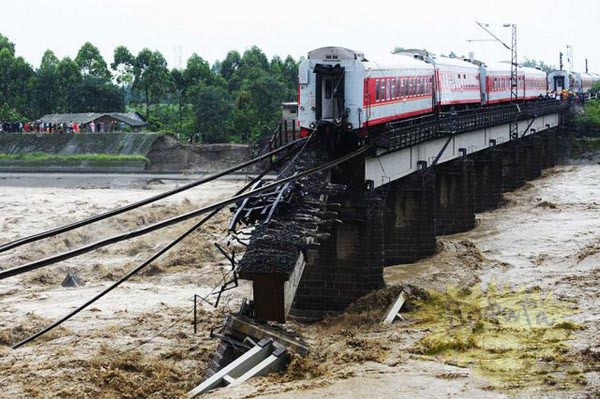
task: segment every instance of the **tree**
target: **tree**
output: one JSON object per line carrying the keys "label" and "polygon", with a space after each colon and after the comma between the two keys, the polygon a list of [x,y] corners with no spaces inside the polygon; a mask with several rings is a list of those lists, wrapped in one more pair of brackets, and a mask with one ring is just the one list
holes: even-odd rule
{"label": "tree", "polygon": [[111,79],[111,75],[106,63],[97,47],[87,41],[81,48],[76,56],[75,61],[80,66],[81,73],[84,78],[90,77],[98,79],[100,81],[105,82]]}
{"label": "tree", "polygon": [[61,89],[57,107],[58,111],[70,113],[77,111],[78,102],[78,98],[80,91],[82,82],[82,78],[79,67],[76,62],[68,57],[64,57],[60,62],[57,68],[56,76],[58,85]]}
{"label": "tree", "polygon": [[533,59],[526,58],[524,62],[521,63],[521,66],[528,67],[538,68],[547,73],[549,73],[557,69],[555,68],[557,67],[546,64],[542,61],[538,61]]}
{"label": "tree", "polygon": [[225,141],[227,133],[230,129],[229,122],[231,118],[234,107],[228,92],[224,87],[214,86],[209,86],[202,84],[191,87],[190,91],[190,96],[193,100],[196,132],[201,133],[204,142],[211,143]]}
{"label": "tree", "polygon": [[242,141],[250,140],[259,140],[261,135],[273,128],[280,116],[280,105],[285,93],[285,87],[279,80],[267,73],[259,70],[255,78],[244,80],[241,89],[238,93],[236,99],[237,110],[235,119],[236,123],[235,130],[241,134]]}
{"label": "tree", "polygon": [[225,80],[229,81],[239,66],[240,62],[241,62],[241,58],[240,54],[235,50],[233,50],[228,52],[225,58],[221,63],[220,68],[220,73],[224,78]]}
{"label": "tree", "polygon": [[58,84],[58,69],[60,62],[54,53],[50,50],[46,50],[42,58],[40,66],[37,72],[36,99],[38,112],[41,114],[53,113],[56,109],[60,94],[63,88]]}
{"label": "tree", "polygon": [[123,87],[132,85],[134,78],[134,68],[135,58],[129,50],[124,46],[119,46],[114,50],[113,61],[110,66],[116,74],[116,79],[117,83]]}
{"label": "tree", "polygon": [[15,114],[24,115],[33,115],[34,111],[33,99],[34,97],[33,93],[35,85],[36,75],[31,66],[21,57],[14,57],[14,45],[4,37],[0,35],[0,100],[2,104],[14,111]]}
{"label": "tree", "polygon": [[187,86],[189,87],[197,85],[201,83],[207,84],[211,84],[213,81],[213,74],[210,67],[209,63],[195,53],[188,59],[186,68],[183,72],[183,77]]}
{"label": "tree", "polygon": [[134,76],[133,91],[142,95],[145,106],[146,119],[148,120],[150,116],[150,109],[152,105],[156,104],[166,96],[173,87],[173,82],[172,77],[167,67],[167,62],[160,52],[157,51],[153,52],[146,48],[140,51],[136,58],[134,66]]}
{"label": "tree", "polygon": [[15,52],[15,47],[14,43],[10,42],[10,40],[6,37],[1,34],[0,35],[0,51],[4,50],[2,49],[7,49],[10,54],[10,55],[14,56]]}

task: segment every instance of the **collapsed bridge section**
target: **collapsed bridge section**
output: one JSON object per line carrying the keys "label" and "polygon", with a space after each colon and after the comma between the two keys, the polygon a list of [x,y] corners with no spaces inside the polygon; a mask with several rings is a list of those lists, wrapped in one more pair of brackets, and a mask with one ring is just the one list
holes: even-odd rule
{"label": "collapsed bridge section", "polygon": [[[352,301],[383,285],[383,266],[415,261],[436,252],[436,236],[465,231],[475,226],[475,213],[496,207],[502,200],[502,191],[511,190],[538,176],[543,167],[554,165],[561,128],[568,116],[569,104],[551,99],[541,99],[536,102],[444,113],[392,123],[372,142],[370,151],[327,172],[308,176],[296,182],[295,193],[276,216],[256,228],[244,257],[240,263],[240,277],[253,281],[254,315],[258,320],[284,322],[289,315],[302,320],[316,320],[331,312],[343,311]],[[331,154],[320,149],[317,137],[299,157],[298,171]],[[511,137],[511,125],[518,126],[519,137]]]}

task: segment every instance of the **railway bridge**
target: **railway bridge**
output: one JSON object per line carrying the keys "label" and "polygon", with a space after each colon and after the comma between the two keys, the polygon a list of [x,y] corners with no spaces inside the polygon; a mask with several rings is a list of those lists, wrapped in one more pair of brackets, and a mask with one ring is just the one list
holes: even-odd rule
{"label": "railway bridge", "polygon": [[[437,114],[388,124],[385,131],[370,143],[367,151],[365,142],[357,145],[360,154],[328,170],[296,182],[296,200],[280,191],[278,199],[289,198],[283,206],[271,201],[269,207],[282,206],[287,210],[271,216],[256,229],[244,257],[239,264],[240,278],[253,281],[253,317],[258,320],[284,322],[290,316],[303,320],[316,320],[331,312],[339,312],[359,297],[382,286],[384,266],[413,262],[436,252],[436,236],[462,232],[475,227],[475,214],[498,206],[502,201],[502,192],[514,189],[539,176],[543,168],[555,165],[559,153],[564,127],[570,112],[570,104],[552,99],[542,99],[534,102]],[[290,139],[296,133],[288,131],[286,123],[284,131],[274,137],[274,147]],[[256,214],[256,209],[265,209],[247,205],[238,207],[238,213]],[[298,170],[311,165],[310,157],[299,155]],[[289,165],[281,176],[297,173]]]}

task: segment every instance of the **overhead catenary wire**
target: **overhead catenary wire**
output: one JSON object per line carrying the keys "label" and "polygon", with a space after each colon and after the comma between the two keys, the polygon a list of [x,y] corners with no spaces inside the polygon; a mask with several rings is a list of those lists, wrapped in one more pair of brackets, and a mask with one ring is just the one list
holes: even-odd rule
{"label": "overhead catenary wire", "polygon": [[19,239],[0,245],[0,253],[34,242],[76,229],[140,207],[160,200],[187,190],[210,182],[273,156],[307,139],[301,138],[257,157],[207,177],[184,185],[165,192],[125,206],[116,209],[92,216],[88,218],[59,227]]}
{"label": "overhead catenary wire", "polygon": [[[182,234],[148,259],[121,278],[74,310],[36,333],[26,338],[11,347],[16,349],[36,339],[52,330],[82,311],[89,306],[119,286],[133,276],[145,268],[186,238],[223,209],[223,207],[216,209],[196,223]],[[236,196],[247,190],[255,182],[263,177],[271,170],[267,169],[237,192]],[[177,321],[178,322],[183,318]]]}
{"label": "overhead catenary wire", "polygon": [[321,171],[326,170],[366,152],[370,149],[371,145],[365,145],[357,150],[324,164],[276,181],[243,194],[237,195],[202,208],[180,215],[165,220],[145,227],[101,240],[86,246],[82,247],[54,256],[2,271],[0,271],[0,280],[38,269],[55,263],[81,255],[102,247],[113,244],[133,238],[167,227],[171,226],[192,218],[221,208],[227,205],[232,204],[244,199],[273,189],[281,185]]}

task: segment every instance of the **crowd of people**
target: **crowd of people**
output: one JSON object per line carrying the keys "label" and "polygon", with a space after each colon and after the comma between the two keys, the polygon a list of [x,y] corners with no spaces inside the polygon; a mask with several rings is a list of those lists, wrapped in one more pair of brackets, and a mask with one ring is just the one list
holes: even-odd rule
{"label": "crowd of people", "polygon": [[102,122],[97,123],[93,121],[85,124],[80,124],[74,121],[67,123],[63,122],[59,123],[48,123],[40,121],[30,122],[16,122],[0,122],[0,133],[80,133],[84,132],[89,133],[99,133],[120,132],[125,131],[126,126],[124,122],[112,121],[108,123]]}

